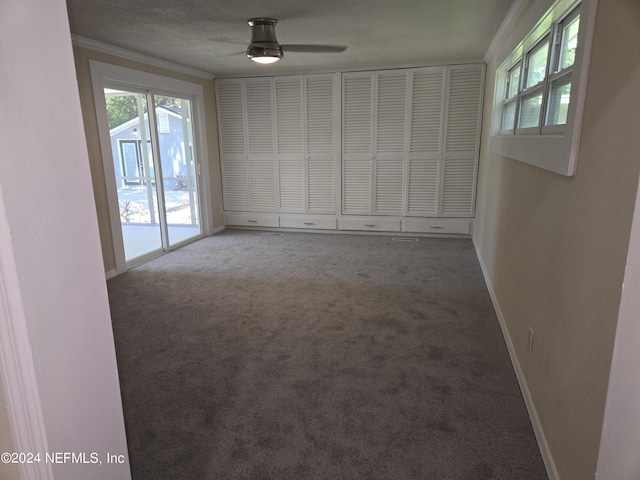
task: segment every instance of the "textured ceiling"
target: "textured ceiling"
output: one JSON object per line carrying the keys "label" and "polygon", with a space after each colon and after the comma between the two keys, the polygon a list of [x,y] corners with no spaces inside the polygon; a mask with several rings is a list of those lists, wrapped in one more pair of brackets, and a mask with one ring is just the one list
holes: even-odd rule
{"label": "textured ceiling", "polygon": [[[463,62],[481,60],[514,0],[194,0],[67,0],[71,29],[73,34],[222,76],[381,68]],[[327,44],[348,46],[347,51],[340,53],[309,54],[286,52],[283,60],[268,66],[254,64],[243,55],[250,40],[250,29],[246,20],[254,17],[269,17],[278,19],[276,34],[280,44]]]}

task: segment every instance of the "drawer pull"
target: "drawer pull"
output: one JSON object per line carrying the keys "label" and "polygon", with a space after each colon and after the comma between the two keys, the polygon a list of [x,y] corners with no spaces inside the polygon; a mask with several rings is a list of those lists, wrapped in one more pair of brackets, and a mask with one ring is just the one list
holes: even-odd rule
{"label": "drawer pull", "polygon": [[248,220],[248,223],[257,223],[257,220]]}
{"label": "drawer pull", "polygon": [[430,226],[431,229],[442,229],[442,226]]}
{"label": "drawer pull", "polygon": [[368,227],[376,227],[376,225],[374,224],[366,224],[363,226]]}
{"label": "drawer pull", "polygon": [[314,225],[314,222],[304,222],[304,225]]}

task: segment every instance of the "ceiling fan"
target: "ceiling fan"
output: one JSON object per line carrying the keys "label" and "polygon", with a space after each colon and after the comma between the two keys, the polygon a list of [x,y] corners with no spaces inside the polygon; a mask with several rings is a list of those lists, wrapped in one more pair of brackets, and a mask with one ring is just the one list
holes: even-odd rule
{"label": "ceiling fan", "polygon": [[273,63],[283,58],[285,51],[290,52],[315,53],[338,53],[346,50],[347,46],[323,45],[283,45],[279,44],[276,38],[275,31],[276,19],[268,18],[254,18],[247,21],[251,28],[251,42],[246,51],[246,56],[250,59],[258,63],[265,64]]}

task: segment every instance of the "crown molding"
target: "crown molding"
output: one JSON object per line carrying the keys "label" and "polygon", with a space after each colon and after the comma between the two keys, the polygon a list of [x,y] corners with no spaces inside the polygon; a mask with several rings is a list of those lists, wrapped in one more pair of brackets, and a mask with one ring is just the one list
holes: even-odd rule
{"label": "crown molding", "polygon": [[515,0],[497,31],[483,58],[486,63],[488,64],[494,56],[500,43],[502,42],[510,29],[517,20],[525,8],[529,0]]}
{"label": "crown molding", "polygon": [[209,80],[215,79],[215,74],[196,69],[160,59],[119,47],[77,35],[71,34],[73,45],[101,52],[148,65],[165,69],[175,72],[190,75]]}

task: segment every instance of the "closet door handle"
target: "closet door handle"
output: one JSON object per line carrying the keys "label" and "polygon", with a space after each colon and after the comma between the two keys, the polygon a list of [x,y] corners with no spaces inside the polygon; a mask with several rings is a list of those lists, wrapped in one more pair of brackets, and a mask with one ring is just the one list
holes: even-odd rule
{"label": "closet door handle", "polygon": [[363,226],[368,227],[376,227],[376,225],[374,224],[366,224]]}
{"label": "closet door handle", "polygon": [[431,229],[442,229],[442,226],[430,226]]}
{"label": "closet door handle", "polygon": [[248,220],[248,223],[257,223],[257,220]]}
{"label": "closet door handle", "polygon": [[314,225],[314,222],[304,222],[304,225]]}

